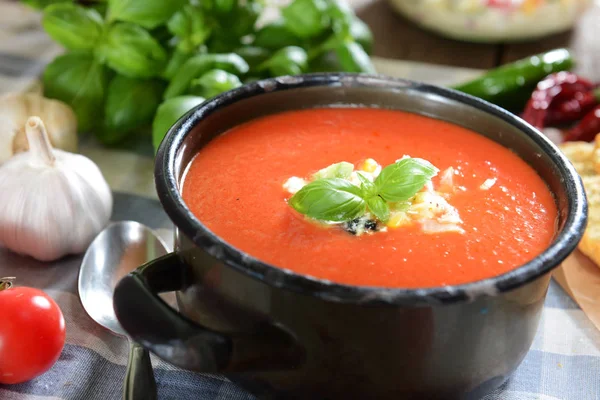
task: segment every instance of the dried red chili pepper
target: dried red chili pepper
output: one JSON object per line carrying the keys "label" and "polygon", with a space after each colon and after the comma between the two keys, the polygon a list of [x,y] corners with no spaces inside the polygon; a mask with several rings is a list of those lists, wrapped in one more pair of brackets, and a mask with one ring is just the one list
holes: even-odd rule
{"label": "dried red chili pepper", "polygon": [[589,142],[594,140],[595,136],[600,133],[600,104],[586,114],[580,122],[572,128],[566,132],[565,141],[585,141]]}
{"label": "dried red chili pepper", "polygon": [[600,103],[600,86],[592,91],[580,92],[575,93],[572,99],[558,103],[554,102],[548,111],[545,121],[545,125],[560,125],[578,120],[587,114],[595,106]]}
{"label": "dried red chili pepper", "polygon": [[587,92],[592,90],[594,86],[591,82],[576,75],[576,74],[566,71],[548,75],[544,80],[540,81],[531,96],[522,115],[523,119],[539,129],[542,129],[545,125],[545,121],[549,110],[554,101],[559,101],[561,102],[572,99],[577,92]]}

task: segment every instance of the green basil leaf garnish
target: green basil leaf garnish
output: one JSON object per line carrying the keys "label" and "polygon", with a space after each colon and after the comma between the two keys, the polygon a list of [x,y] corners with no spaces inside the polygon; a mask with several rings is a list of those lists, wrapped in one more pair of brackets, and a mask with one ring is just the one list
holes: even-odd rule
{"label": "green basil leaf garnish", "polygon": [[336,222],[345,222],[356,218],[364,214],[366,209],[366,203],[363,197],[361,189],[346,180],[337,178],[315,180],[304,187],[290,198],[289,203],[295,210],[307,216],[318,220]]}
{"label": "green basil leaf garnish", "polygon": [[377,196],[377,188],[375,184],[370,180],[364,176],[361,172],[357,172],[358,177],[361,182],[361,188],[363,195],[367,198],[375,196]]}
{"label": "green basil leaf garnish", "polygon": [[378,194],[385,200],[391,202],[397,202],[407,200],[414,196],[432,178],[437,175],[439,170],[429,162],[423,159],[415,158],[405,158],[384,168],[375,181],[378,190]]}
{"label": "green basil leaf garnish", "polygon": [[374,196],[376,197],[371,197],[366,200],[369,209],[371,213],[375,215],[378,219],[384,223],[388,221],[390,214],[390,210],[388,205],[380,196]]}
{"label": "green basil leaf garnish", "polygon": [[360,181],[360,186],[356,186],[348,180],[353,172],[353,165],[346,162],[334,164],[313,174],[313,181],[305,186],[290,198],[289,203],[295,210],[314,219],[332,222],[346,222],[364,215],[368,209],[377,219],[384,223],[390,219],[390,209],[397,211],[407,210],[411,205],[411,199],[440,171],[426,160],[415,158],[405,158],[384,168],[376,179],[372,182],[363,172],[357,171],[357,176]]}

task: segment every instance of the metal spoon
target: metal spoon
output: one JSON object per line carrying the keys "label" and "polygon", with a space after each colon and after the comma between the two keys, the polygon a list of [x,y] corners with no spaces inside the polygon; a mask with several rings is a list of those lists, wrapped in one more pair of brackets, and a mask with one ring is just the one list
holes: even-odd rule
{"label": "metal spoon", "polygon": [[[78,289],[81,302],[88,315],[98,323],[117,335],[128,337],[118,321],[113,310],[113,294],[115,286],[123,276],[140,266],[167,253],[167,248],[163,241],[149,228],[135,221],[120,221],[108,225],[93,241],[85,254],[80,269],[78,283]],[[123,400],[153,400],[157,398],[156,385],[149,354],[143,347],[128,338],[130,347],[129,357],[123,389]]]}

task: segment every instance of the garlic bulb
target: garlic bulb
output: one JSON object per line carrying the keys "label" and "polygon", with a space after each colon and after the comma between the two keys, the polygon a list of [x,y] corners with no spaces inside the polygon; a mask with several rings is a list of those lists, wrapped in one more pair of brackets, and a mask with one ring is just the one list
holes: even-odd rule
{"label": "garlic bulb", "polygon": [[32,93],[24,94],[8,94],[0,97],[0,165],[14,154],[20,152],[28,150],[28,144],[25,132],[25,124],[29,116],[37,114],[46,124],[51,144],[57,148],[72,152],[77,151],[77,122],[75,114],[70,107],[60,101],[48,99]]}
{"label": "garlic bulb", "polygon": [[30,117],[26,123],[26,135],[30,150],[16,155],[0,166],[0,245],[16,252],[28,255],[42,261],[49,261],[57,259],[67,254],[82,253],[108,221],[112,211],[112,195],[109,187],[97,166],[89,159],[80,155],[53,149],[42,121],[39,117]]}

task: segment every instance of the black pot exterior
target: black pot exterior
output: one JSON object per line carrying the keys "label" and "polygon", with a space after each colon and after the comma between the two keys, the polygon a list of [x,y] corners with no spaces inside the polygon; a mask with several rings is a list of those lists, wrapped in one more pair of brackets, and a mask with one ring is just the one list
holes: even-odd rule
{"label": "black pot exterior", "polygon": [[[215,98],[187,114],[172,129],[159,150],[156,167],[157,190],[164,207],[177,227],[176,237],[177,271],[182,271],[176,285],[164,284],[165,288],[178,289],[179,311],[191,321],[229,339],[213,338],[219,350],[209,356],[224,361],[211,366],[177,359],[168,347],[180,330],[161,336],[146,332],[155,329],[124,308],[134,300],[124,286],[116,289],[115,308],[122,325],[137,340],[162,357],[181,366],[202,371],[228,372],[231,379],[263,399],[477,399],[502,384],[521,362],[530,347],[536,331],[552,269],[574,250],[586,223],[586,203],[582,185],[572,166],[548,140],[520,119],[496,107],[457,92],[408,81],[364,75],[326,74],[300,77],[284,77],[254,83]],[[556,196],[559,214],[556,239],[546,252],[520,268],[501,276],[465,285],[413,290],[346,286],[299,275],[263,263],[235,249],[206,229],[189,211],[179,196],[179,186],[191,158],[213,137],[246,120],[286,110],[334,105],[359,105],[406,110],[453,122],[474,130],[512,149],[537,170]],[[275,331],[269,356],[260,361],[260,353],[269,351],[255,344],[262,334],[266,337]],[[183,334],[181,353],[196,336]],[[236,342],[238,336],[253,335],[250,341]]]}
{"label": "black pot exterior", "polygon": [[306,355],[304,360],[271,370],[268,365],[261,371],[230,374],[232,380],[263,399],[477,399],[501,385],[515,369],[527,353],[535,335],[550,277],[548,273],[517,289],[494,296],[481,296],[470,302],[411,307],[407,306],[366,305],[335,302],[275,287],[215,260],[185,237],[179,237],[179,252],[191,272],[187,286],[178,293],[180,312],[202,325],[221,332],[254,332],[265,322],[275,321],[293,333]]}

